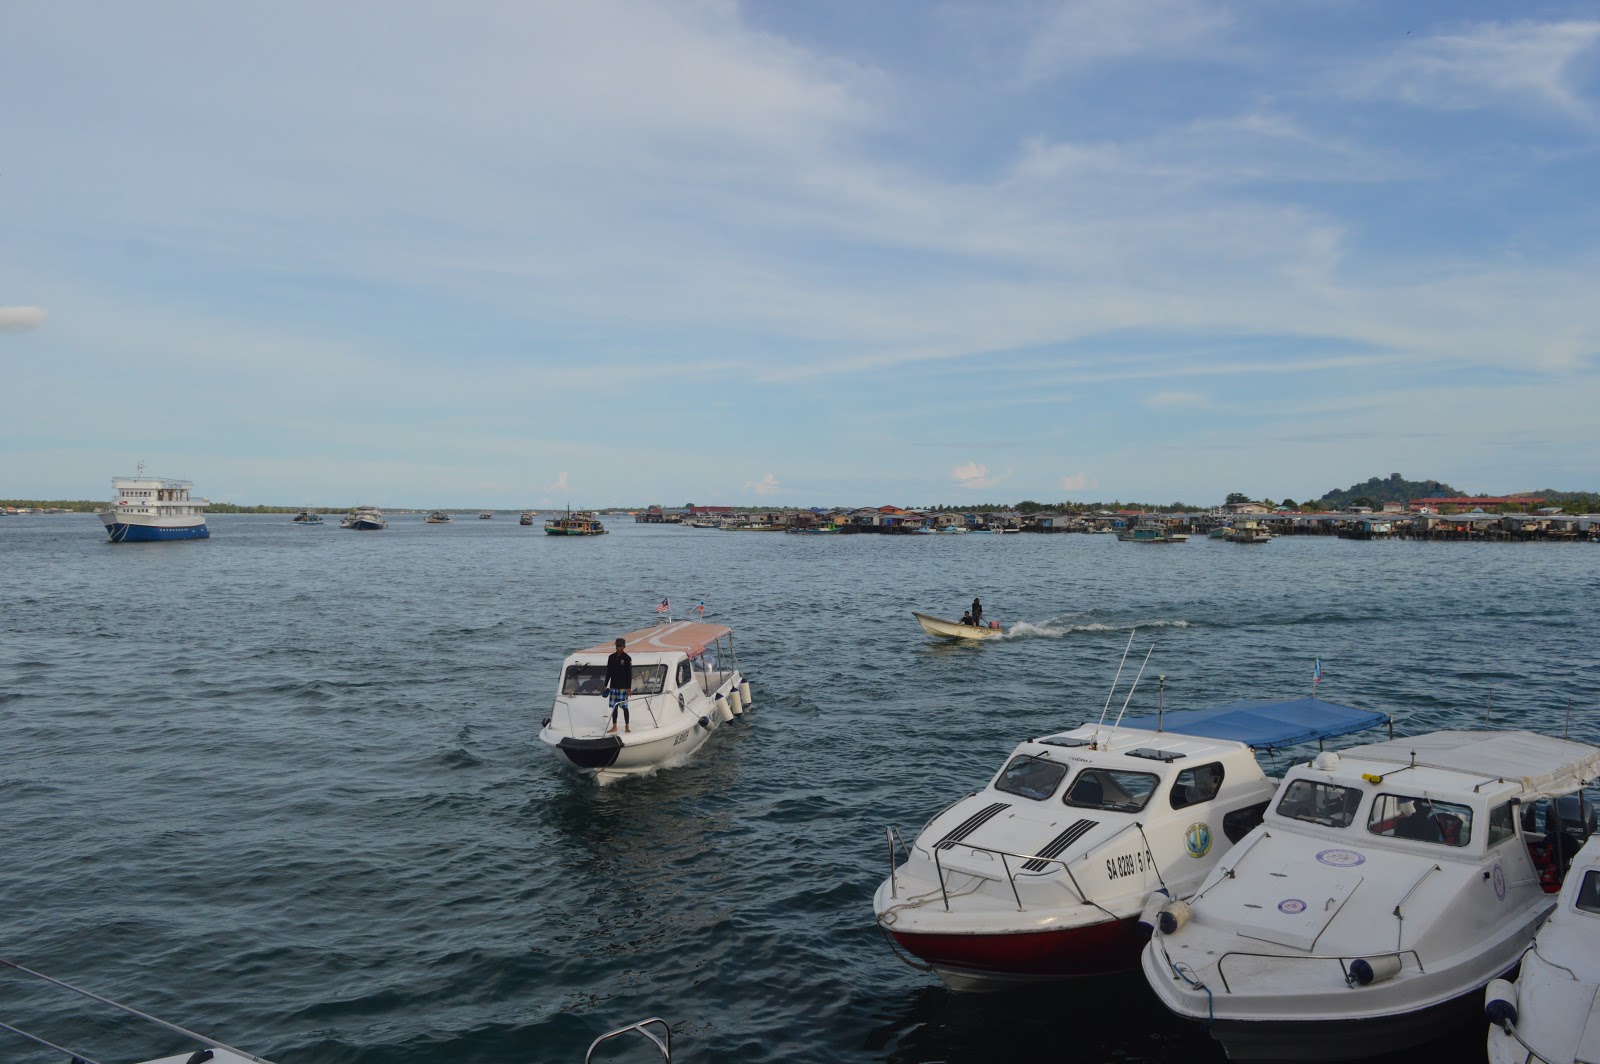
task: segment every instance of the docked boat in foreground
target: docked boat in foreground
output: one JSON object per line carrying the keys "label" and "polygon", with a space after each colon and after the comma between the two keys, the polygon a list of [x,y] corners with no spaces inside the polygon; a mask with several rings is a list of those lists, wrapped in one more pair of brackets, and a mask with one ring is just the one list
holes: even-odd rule
{"label": "docked boat in foreground", "polygon": [[387,522],[384,516],[375,506],[361,505],[355,508],[341,520],[340,528],[358,530],[379,530],[387,528]]}
{"label": "docked boat in foreground", "polygon": [[[1253,752],[1322,739],[1384,724],[1386,715],[1311,699],[1253,700],[1121,725],[1092,724],[1019,744],[989,785],[934,815],[908,849],[890,828],[891,873],[873,897],[877,922],[890,939],[957,990],[998,990],[1021,984],[1136,969],[1148,932],[1137,920],[1155,894],[1164,900],[1191,895],[1229,846],[1259,823],[1277,784],[1264,774]],[[906,859],[896,868],[892,857],[903,850]]]}
{"label": "docked boat in foreground", "polygon": [[573,511],[568,509],[564,516],[553,516],[546,521],[544,528],[547,535],[558,536],[594,536],[606,534],[606,529],[593,512]]}
{"label": "docked boat in foreground", "polygon": [[1600,748],[1520,731],[1443,731],[1325,754],[1289,772],[1262,825],[1235,846],[1192,899],[1167,905],[1141,961],[1145,976],[1161,1002],[1178,1015],[1204,1023],[1235,1060],[1351,1060],[1392,1053],[1433,1039],[1476,1014],[1483,987],[1515,966],[1554,904],[1540,865],[1551,860],[1545,838],[1532,836],[1523,813],[1574,794],[1600,773]]}
{"label": "docked boat in foreground", "polygon": [[574,652],[565,659],[557,695],[539,737],[563,762],[595,776],[601,784],[682,761],[704,744],[711,733],[750,706],[750,690],[737,665],[729,627],[679,620],[622,635],[632,662],[632,681],[627,718],[632,723],[626,732],[612,733],[612,710],[605,689],[607,659],[615,647],[609,642]]}
{"label": "docked boat in foreground", "polygon": [[913,611],[913,615],[926,633],[930,635],[961,639],[979,640],[1000,638],[1005,634],[996,621],[983,626],[966,624],[954,621],[950,621]]}
{"label": "docked boat in foreground", "polygon": [[113,477],[113,484],[118,496],[108,508],[96,512],[104,524],[110,541],[114,543],[164,541],[209,538],[204,509],[207,500],[191,498],[192,482],[145,476],[142,462],[135,477]]}
{"label": "docked boat in foreground", "polygon": [[[171,1045],[173,1033],[189,1039],[195,1046],[179,1054],[148,1060],[144,1064],[265,1064],[272,1064],[265,1059],[165,1021],[99,994],[73,985],[0,957],[0,966],[43,983],[68,991],[119,1011],[125,1015],[162,1029],[157,1037]],[[95,1059],[78,1050],[62,1046],[44,1037],[7,1024],[0,1024],[0,1028],[34,1045],[66,1055],[73,1062],[89,1062]]]}
{"label": "docked boat in foreground", "polygon": [[1540,828],[1529,810],[1524,812],[1524,827],[1543,832],[1551,847],[1549,870],[1559,871],[1560,853],[1584,831],[1590,836],[1570,864],[1554,910],[1521,960],[1517,983],[1491,982],[1485,992],[1485,1012],[1492,1025],[1487,1044],[1489,1064],[1583,1064],[1600,1061],[1600,839],[1595,839],[1595,807],[1564,798],[1559,807],[1547,806],[1542,813],[1553,820]]}

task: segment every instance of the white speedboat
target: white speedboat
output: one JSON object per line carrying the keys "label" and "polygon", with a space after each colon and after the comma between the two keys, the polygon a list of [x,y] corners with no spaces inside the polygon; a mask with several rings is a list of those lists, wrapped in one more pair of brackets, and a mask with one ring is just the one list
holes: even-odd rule
{"label": "white speedboat", "polygon": [[608,642],[569,654],[563,665],[559,687],[549,716],[544,720],[540,738],[563,761],[595,776],[601,784],[680,761],[698,749],[713,731],[742,712],[750,703],[749,685],[741,674],[733,650],[731,630],[724,626],[680,620],[623,635],[633,664],[628,732],[610,733],[612,713],[604,687],[606,663],[615,646]]}
{"label": "white speedboat", "polygon": [[1005,634],[996,621],[983,626],[950,621],[913,611],[913,615],[927,634],[951,638],[976,640],[1000,638]]}
{"label": "white speedboat", "polygon": [[340,525],[340,529],[369,530],[379,530],[387,528],[387,522],[383,514],[374,506],[359,505],[342,519]]}
{"label": "white speedboat", "polygon": [[1590,836],[1570,864],[1554,909],[1522,959],[1515,985],[1496,980],[1486,988],[1485,1011],[1492,1024],[1487,1045],[1489,1064],[1583,1064],[1600,1061],[1600,840],[1595,839],[1595,807],[1568,797],[1559,808],[1545,802],[1542,828],[1535,820],[1534,809],[1524,811],[1524,828],[1543,833],[1549,845],[1551,879],[1561,872],[1561,854],[1584,833]]}
{"label": "white speedboat", "polygon": [[137,476],[112,478],[117,497],[108,508],[96,512],[104,524],[110,541],[114,543],[163,541],[209,538],[204,508],[208,500],[191,497],[192,482],[145,476],[143,463],[139,463]]}
{"label": "white speedboat", "polygon": [[[199,1064],[204,1061],[213,1064],[272,1064],[266,1059],[233,1047],[140,1011],[119,1002],[36,971],[0,957],[0,965],[17,973],[71,992],[118,1010],[126,1015],[162,1029],[159,1035],[153,1036],[170,1045],[173,1033],[187,1038],[195,1045],[180,1054],[147,1060],[142,1064]],[[67,1055],[73,1061],[88,1061],[93,1059],[76,1050],[64,1047],[44,1037],[7,1024],[0,1024],[0,1028],[34,1045]]]}
{"label": "white speedboat", "polygon": [[[1384,724],[1386,715],[1308,699],[1284,701],[1256,700],[1136,721],[1116,728],[1096,723],[1019,744],[989,784],[930,819],[873,898],[878,924],[892,940],[958,990],[997,990],[1020,984],[1134,969],[1148,934],[1137,919],[1155,892],[1177,899],[1190,895],[1231,845],[1258,824],[1277,785],[1263,773],[1248,743],[1215,735],[1249,737],[1259,750],[1310,741]],[[899,840],[891,828],[891,855]]]}
{"label": "white speedboat", "polygon": [[1234,847],[1193,898],[1167,906],[1141,959],[1145,976],[1161,1001],[1178,1015],[1205,1023],[1234,1060],[1351,1060],[1397,1052],[1432,1039],[1474,1016],[1483,986],[1514,967],[1556,899],[1541,884],[1539,854],[1545,840],[1531,838],[1519,811],[1540,801],[1578,792],[1600,772],[1600,748],[1524,732],[1444,731],[1331,753],[1290,771],[1262,825]]}

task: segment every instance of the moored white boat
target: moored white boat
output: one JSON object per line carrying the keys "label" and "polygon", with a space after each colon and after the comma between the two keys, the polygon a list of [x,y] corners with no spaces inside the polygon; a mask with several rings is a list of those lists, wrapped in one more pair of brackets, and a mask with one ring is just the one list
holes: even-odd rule
{"label": "moored white boat", "polygon": [[729,627],[699,622],[677,621],[628,633],[623,638],[632,661],[632,683],[628,714],[616,719],[632,721],[629,730],[612,734],[612,712],[604,687],[607,659],[615,647],[609,642],[575,652],[565,659],[555,700],[539,737],[564,763],[594,775],[602,784],[681,761],[701,747],[711,734],[749,704],[749,688],[737,665]]}
{"label": "moored white boat", "polygon": [[142,462],[135,477],[112,478],[118,496],[105,510],[95,511],[103,523],[111,542],[149,542],[209,538],[204,509],[207,500],[191,498],[192,482],[145,476]]}
{"label": "moored white boat", "polygon": [[1524,732],[1442,731],[1323,755],[1289,773],[1263,823],[1233,849],[1186,904],[1169,906],[1141,959],[1146,978],[1163,1004],[1179,1015],[1205,1023],[1234,1060],[1352,1060],[1396,1052],[1432,1039],[1475,1014],[1484,985],[1514,967],[1555,900],[1540,881],[1544,838],[1532,839],[1518,810],[1577,792],[1600,771],[1600,748]]}
{"label": "moored white boat", "polygon": [[[1595,838],[1595,808],[1563,799],[1566,815],[1557,824],[1546,823],[1542,829],[1552,848],[1552,870],[1556,870],[1565,842],[1587,832],[1590,837],[1570,863],[1553,912],[1537,932],[1531,948],[1523,955],[1516,984],[1491,983],[1485,992],[1485,1009],[1491,1022],[1487,1045],[1489,1064],[1589,1064],[1600,1061],[1600,838]],[[1542,811],[1549,818],[1551,807]]]}
{"label": "moored white boat", "polygon": [[1093,724],[1021,743],[986,787],[943,810],[928,822],[908,849],[891,830],[891,853],[904,848],[905,859],[874,894],[874,913],[886,934],[957,990],[984,990],[1134,969],[1148,933],[1136,919],[1157,890],[1179,898],[1190,895],[1231,845],[1258,824],[1277,783],[1265,776],[1248,743],[1216,735],[1249,737],[1260,750],[1338,735],[1385,723],[1385,715],[1308,699],[1282,701],[1254,700],[1122,725]]}
{"label": "moored white boat", "polygon": [[913,611],[913,615],[927,634],[952,638],[977,640],[1001,638],[1006,633],[999,627],[997,621],[985,626],[979,626],[950,621]]}
{"label": "moored white boat", "polygon": [[340,529],[367,530],[379,530],[387,528],[387,521],[383,514],[375,507],[367,505],[359,505],[342,519],[340,525]]}

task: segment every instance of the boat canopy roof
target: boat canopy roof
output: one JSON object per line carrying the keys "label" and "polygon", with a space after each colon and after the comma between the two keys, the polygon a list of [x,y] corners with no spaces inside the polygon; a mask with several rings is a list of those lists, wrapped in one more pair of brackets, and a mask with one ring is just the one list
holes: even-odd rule
{"label": "boat canopy roof", "polygon": [[1442,731],[1358,747],[1345,752],[1345,758],[1408,765],[1414,760],[1418,766],[1470,773],[1488,778],[1520,781],[1526,792],[1553,797],[1574,792],[1600,776],[1600,747],[1519,730],[1513,731]]}
{"label": "boat canopy roof", "polygon": [[[727,626],[688,621],[681,621],[668,624],[658,625],[626,633],[622,636],[630,653],[684,653],[691,658],[696,657],[711,643],[724,636],[731,635],[731,630]],[[580,654],[609,655],[615,648],[613,640],[574,652]]]}
{"label": "boat canopy roof", "polygon": [[1274,749],[1347,734],[1390,723],[1389,715],[1308,697],[1291,699],[1246,699],[1211,708],[1168,712],[1163,718],[1151,717],[1124,719],[1122,726],[1239,741],[1257,749]]}

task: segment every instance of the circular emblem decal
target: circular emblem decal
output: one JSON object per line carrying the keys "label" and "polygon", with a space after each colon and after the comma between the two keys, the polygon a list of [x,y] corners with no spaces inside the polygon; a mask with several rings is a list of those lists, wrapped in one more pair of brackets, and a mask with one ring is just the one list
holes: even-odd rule
{"label": "circular emblem decal", "polygon": [[1207,823],[1195,823],[1188,828],[1185,836],[1186,848],[1190,857],[1198,859],[1205,856],[1210,850],[1212,843],[1212,835]]}
{"label": "circular emblem decal", "polygon": [[1507,888],[1506,879],[1501,865],[1497,862],[1493,867],[1492,874],[1493,885],[1497,896],[1497,900],[1503,901],[1505,897]]}
{"label": "circular emblem decal", "polygon": [[1342,849],[1330,849],[1316,853],[1316,861],[1335,867],[1354,867],[1365,863],[1366,857],[1358,852]]}
{"label": "circular emblem decal", "polygon": [[1291,898],[1281,901],[1277,907],[1279,911],[1288,915],[1297,915],[1305,911],[1307,907],[1306,902],[1300,899]]}

